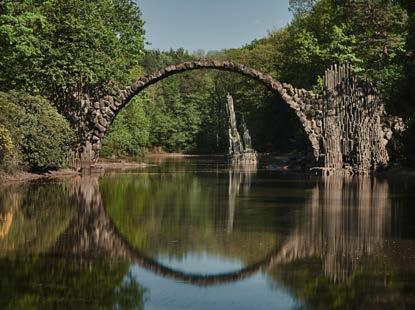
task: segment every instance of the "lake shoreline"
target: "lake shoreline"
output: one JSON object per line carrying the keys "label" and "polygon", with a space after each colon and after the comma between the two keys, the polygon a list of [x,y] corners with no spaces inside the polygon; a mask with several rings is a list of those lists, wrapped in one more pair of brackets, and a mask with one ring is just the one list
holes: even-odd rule
{"label": "lake shoreline", "polygon": [[[145,168],[150,166],[153,164],[148,164],[142,161],[138,162],[133,159],[125,158],[121,159],[102,158],[96,163],[84,167],[78,171],[68,168],[54,170],[43,173],[38,173],[23,171],[18,171],[14,173],[10,173],[0,172],[0,185],[4,185],[28,182],[43,179],[57,179],[76,176],[80,176],[101,171],[109,170],[114,171],[123,171],[129,169],[136,169]],[[378,177],[406,177],[415,176],[415,170],[398,165],[396,165],[382,171],[374,172],[369,176]],[[186,158],[209,157],[224,157],[224,155],[208,155],[194,154],[172,153],[150,153],[144,157],[152,160],[165,159],[177,159]],[[294,165],[290,168],[286,161],[284,164],[278,165],[279,170],[287,172],[293,171],[297,171],[299,166]],[[286,159],[290,156],[284,155],[286,156],[273,156]],[[270,156],[270,154],[261,154],[264,156]]]}
{"label": "lake shoreline", "polygon": [[[140,161],[134,161],[134,159],[124,158],[113,159],[109,158],[102,158],[96,163],[84,166],[77,171],[69,168],[63,168],[42,173],[38,173],[19,170],[12,173],[0,172],[0,185],[6,185],[27,182],[44,179],[52,179],[79,176],[81,176],[86,173],[95,172],[101,170],[117,170],[122,171],[128,169],[134,169],[145,168],[151,165]],[[199,157],[205,155],[198,155],[178,153],[151,153],[146,155],[146,158],[154,159],[171,158],[190,158]],[[212,156],[218,156],[217,154]]]}
{"label": "lake shoreline", "polygon": [[15,173],[11,174],[4,173],[0,173],[0,185],[6,185],[15,183],[19,183],[32,181],[42,179],[51,179],[69,177],[79,175],[80,173],[74,170],[66,168],[67,169],[62,169],[51,171],[44,173],[35,173],[23,171],[19,171]]}
{"label": "lake shoreline", "polygon": [[119,170],[143,168],[150,166],[142,162],[116,161],[108,161],[104,158],[103,161],[90,165],[89,167],[83,168],[79,171],[74,170],[69,168],[65,168],[56,170],[49,171],[44,173],[38,173],[23,171],[17,171],[14,173],[8,173],[0,172],[0,185],[7,185],[17,183],[21,183],[44,179],[58,179],[77,176],[81,176],[86,173],[93,172],[99,170]]}

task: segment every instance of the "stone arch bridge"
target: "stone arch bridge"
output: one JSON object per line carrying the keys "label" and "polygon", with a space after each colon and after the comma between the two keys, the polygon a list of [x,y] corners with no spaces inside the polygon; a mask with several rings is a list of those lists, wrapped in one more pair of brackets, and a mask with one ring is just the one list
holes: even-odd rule
{"label": "stone arch bridge", "polygon": [[387,116],[382,102],[375,89],[368,83],[353,76],[349,65],[335,66],[325,72],[323,89],[318,93],[296,88],[289,84],[279,82],[269,75],[243,65],[226,61],[202,60],[172,65],[141,78],[125,89],[120,91],[114,95],[108,95],[93,103],[87,102],[87,117],[82,141],[74,155],[82,162],[93,162],[97,160],[101,146],[101,140],[118,113],[138,94],[151,85],[172,75],[187,71],[201,69],[214,69],[238,73],[257,81],[276,94],[297,116],[311,147],[312,153],[310,166],[318,167],[317,171],[329,174],[334,171],[347,171],[351,173],[367,172],[388,164],[389,158],[386,148],[387,143],[392,137],[392,132],[403,128],[401,119]]}

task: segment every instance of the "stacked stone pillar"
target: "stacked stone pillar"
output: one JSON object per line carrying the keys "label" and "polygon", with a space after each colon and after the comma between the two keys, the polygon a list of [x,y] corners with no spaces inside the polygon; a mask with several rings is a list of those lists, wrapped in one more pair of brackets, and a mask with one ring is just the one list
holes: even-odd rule
{"label": "stacked stone pillar", "polygon": [[323,96],[324,100],[323,109],[323,124],[321,142],[324,156],[321,165],[327,175],[339,172],[353,174],[365,174],[388,165],[389,158],[386,146],[388,142],[385,135],[383,119],[386,115],[384,105],[379,94],[373,86],[365,80],[360,79],[352,74],[352,69],[350,65],[335,65],[326,71],[323,82]]}

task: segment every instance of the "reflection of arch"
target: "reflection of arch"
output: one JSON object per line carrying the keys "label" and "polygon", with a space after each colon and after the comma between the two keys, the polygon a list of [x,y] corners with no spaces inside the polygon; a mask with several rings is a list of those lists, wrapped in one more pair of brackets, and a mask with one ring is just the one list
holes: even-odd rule
{"label": "reflection of arch", "polygon": [[[188,273],[168,267],[151,258],[148,257],[129,245],[128,241],[117,232],[116,232],[117,236],[123,244],[125,257],[132,262],[136,263],[142,267],[159,275],[186,283],[202,286],[207,286],[237,281],[248,277],[262,270],[266,270],[272,266],[275,260],[274,258],[280,253],[280,248],[277,248],[270,252],[265,258],[258,262],[233,272],[224,273],[212,275],[207,275],[192,273]],[[114,231],[116,231],[114,225],[113,227]]]}
{"label": "reflection of arch", "polygon": [[87,150],[91,152],[95,159],[100,148],[101,140],[107,130],[119,112],[130,102],[132,98],[151,85],[168,77],[182,72],[200,69],[213,69],[237,73],[258,81],[280,97],[298,117],[303,129],[311,144],[314,154],[314,159],[317,160],[319,155],[319,137],[322,129],[317,125],[317,111],[322,109],[320,106],[322,95],[313,93],[302,89],[296,89],[292,85],[276,81],[270,75],[266,75],[256,70],[243,65],[226,61],[200,60],[202,61],[192,61],[170,66],[141,78],[125,89],[121,91],[115,96],[107,96],[95,103],[91,113],[94,119],[91,119],[91,131],[87,140]]}
{"label": "reflection of arch", "polygon": [[[379,182],[369,178],[361,178],[356,181],[350,178],[335,178],[325,179],[314,187],[311,198],[303,219],[278,248],[274,248],[265,258],[258,262],[236,271],[214,275],[207,275],[188,273],[170,268],[148,257],[133,247],[129,243],[119,232],[105,212],[99,190],[98,181],[95,177],[88,180],[84,178],[74,183],[69,191],[80,206],[77,217],[51,250],[57,254],[62,253],[84,257],[100,255],[104,255],[116,260],[121,259],[131,261],[159,275],[195,285],[205,286],[236,281],[246,278],[260,271],[267,271],[276,266],[286,264],[309,257],[318,257],[322,259],[324,272],[329,278],[335,281],[344,281],[357,265],[356,257],[360,258],[372,254],[381,246],[385,233],[385,220],[388,210],[387,183]],[[358,202],[359,208],[350,208],[350,202]],[[343,224],[344,214],[352,223]]]}
{"label": "reflection of arch", "polygon": [[115,260],[126,260],[136,263],[144,268],[162,276],[188,283],[196,285],[205,286],[236,281],[250,276],[260,271],[266,271],[274,265],[280,263],[285,263],[293,257],[292,252],[285,244],[272,250],[264,259],[234,272],[225,273],[214,275],[193,274],[184,272],[170,268],[150,258],[131,246],[127,240],[120,234],[106,213],[101,198],[97,178],[79,178],[67,187],[69,191],[80,207],[74,221],[61,237],[50,250],[50,253],[79,256],[86,257],[105,256]]}

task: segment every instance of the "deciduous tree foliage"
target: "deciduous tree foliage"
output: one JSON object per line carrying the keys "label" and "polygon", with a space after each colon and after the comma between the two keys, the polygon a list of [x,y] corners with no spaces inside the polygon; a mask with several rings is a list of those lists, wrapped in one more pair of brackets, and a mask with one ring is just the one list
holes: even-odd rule
{"label": "deciduous tree foliage", "polygon": [[[73,116],[85,113],[80,99],[86,96],[96,98],[114,88],[122,87],[132,80],[132,71],[141,59],[144,48],[144,33],[140,10],[133,0],[100,0],[96,1],[78,0],[1,0],[0,8],[0,91],[8,92],[17,91],[24,96],[21,92],[46,98],[69,120],[72,128],[76,130],[80,126],[79,121]],[[41,170],[61,165],[62,154],[67,148],[58,149],[48,144],[33,146],[32,140],[24,142],[19,139],[23,137],[15,137],[13,144],[26,147],[20,147],[21,154],[32,169]],[[56,134],[60,135],[59,126],[63,120],[52,118],[48,121],[35,119],[48,111],[28,111],[33,114],[32,127],[35,141],[43,135],[42,126],[55,126]],[[19,105],[26,100],[14,100],[14,95],[4,95],[3,100],[11,100],[10,105]],[[36,97],[40,105],[43,110],[44,104],[41,98]],[[20,127],[19,119],[12,118],[17,122],[13,126]],[[56,124],[51,123],[56,119]],[[8,124],[3,124],[7,129]]]}
{"label": "deciduous tree foliage", "polygon": [[65,165],[69,151],[74,140],[68,122],[60,115],[56,111],[47,100],[39,96],[30,96],[23,93],[10,92],[6,93],[0,92],[0,129],[3,128],[0,132],[0,141],[2,145],[1,149],[6,151],[0,162],[0,168],[10,171],[14,165],[34,171],[43,172],[47,170],[59,168]]}
{"label": "deciduous tree foliage", "polygon": [[[353,63],[356,73],[371,80],[383,94],[388,103],[388,109],[393,113],[402,103],[393,103],[395,87],[404,78],[406,65],[401,59],[405,51],[409,26],[408,13],[397,1],[388,0],[352,1],[322,0],[313,1],[291,1],[291,10],[294,14],[294,19],[287,27],[271,33],[265,38],[256,40],[244,47],[205,54],[199,51],[196,57],[210,57],[239,62],[273,75],[278,80],[291,83],[297,87],[319,90],[325,69],[335,63]],[[205,82],[199,85],[197,82],[203,74],[195,72],[172,77],[156,86],[150,101],[156,111],[163,111],[151,120],[153,130],[150,135],[150,146],[161,146],[170,151],[188,150],[226,152],[226,115],[220,107],[224,105],[226,93],[231,93],[235,100],[238,118],[246,120],[251,131],[255,147],[261,151],[281,151],[286,152],[305,149],[306,141],[296,118],[279,99],[254,82],[234,74],[217,72],[210,72],[204,75]],[[145,70],[152,71],[168,64],[189,60],[189,56],[182,50],[173,53],[149,52],[141,63]],[[195,97],[187,101],[188,95],[192,90]]]}
{"label": "deciduous tree foliage", "polygon": [[0,42],[2,51],[0,55],[1,85],[2,90],[6,90],[19,88],[26,91],[37,92],[48,97],[57,98],[64,95],[69,96],[79,93],[88,93],[109,83],[120,83],[130,81],[129,73],[133,66],[137,64],[142,55],[144,41],[143,37],[144,33],[140,10],[134,2],[129,0],[101,0],[97,1],[75,0],[50,0],[46,1],[12,0],[3,0],[0,5]]}

